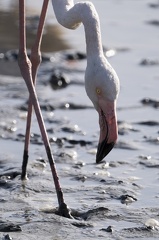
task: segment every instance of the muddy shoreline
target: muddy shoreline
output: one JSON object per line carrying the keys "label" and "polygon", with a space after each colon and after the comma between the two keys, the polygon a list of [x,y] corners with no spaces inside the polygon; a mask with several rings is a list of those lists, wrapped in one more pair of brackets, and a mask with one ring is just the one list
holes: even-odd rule
{"label": "muddy shoreline", "polygon": [[[136,17],[129,15],[129,25],[136,31],[141,27],[143,44],[139,47],[139,42],[121,47],[122,43],[113,48],[107,48],[106,54],[114,54],[109,59],[118,70],[121,81],[121,91],[118,102],[117,111],[118,116],[119,136],[116,146],[106,159],[99,165],[95,165],[95,157],[99,134],[98,117],[91,103],[86,95],[84,87],[84,75],[86,64],[86,57],[84,51],[69,49],[68,43],[63,40],[60,30],[55,27],[48,26],[46,38],[43,48],[44,59],[38,72],[37,91],[51,145],[64,195],[65,200],[72,212],[74,219],[64,218],[56,214],[57,206],[57,200],[49,165],[43,145],[35,115],[33,115],[31,140],[29,155],[28,181],[20,181],[22,155],[23,155],[28,94],[25,84],[20,75],[17,63],[17,53],[18,43],[17,34],[11,39],[12,34],[11,28],[7,33],[5,28],[0,29],[3,36],[0,40],[0,144],[0,240],[17,239],[21,240],[36,239],[42,240],[77,239],[111,239],[115,240],[134,239],[141,239],[154,240],[159,238],[159,207],[158,203],[159,193],[159,176],[158,172],[159,164],[159,125],[158,114],[159,108],[158,89],[159,81],[157,52],[159,47],[153,44],[146,48],[146,37],[154,36],[158,30],[156,25],[146,23],[156,16],[157,4],[151,4],[131,1],[122,4],[108,3],[111,8],[112,13],[120,8],[118,12],[125,13],[128,9],[129,4],[140,12],[139,16],[145,17],[144,11],[148,12],[151,18],[146,21],[140,21],[140,17]],[[120,23],[112,24],[108,13],[108,22],[110,21],[111,28],[121,33],[122,26],[126,27],[126,22],[120,19]],[[7,27],[13,28],[16,22],[17,12],[15,3],[10,13],[14,24]],[[7,15],[4,11],[0,13],[0,19],[7,21]],[[31,42],[34,37],[32,28],[28,34]],[[51,41],[56,35],[55,44]],[[28,21],[33,21],[37,18],[32,18]],[[118,42],[121,35],[119,33]],[[11,57],[6,59],[6,55]]]}
{"label": "muddy shoreline", "polygon": [[[154,134],[144,134],[146,128],[150,133],[152,129],[157,131],[159,125],[157,119],[153,121],[141,121],[141,119],[130,123],[123,121],[118,121],[119,129],[119,139],[112,153],[113,156],[109,162],[105,161],[99,165],[95,165],[95,152],[97,147],[98,125],[96,130],[93,130],[93,134],[85,133],[85,129],[77,127],[78,117],[87,112],[94,113],[94,109],[89,105],[79,104],[80,101],[74,102],[73,98],[70,102],[68,93],[72,89],[80,90],[83,85],[79,84],[75,84],[69,85],[62,90],[52,90],[48,80],[44,85],[42,70],[41,75],[37,85],[37,89],[49,137],[54,154],[56,164],[67,203],[70,207],[75,220],[66,219],[55,214],[57,206],[56,194],[50,173],[50,170],[39,132],[35,116],[33,119],[33,124],[31,142],[30,158],[28,172],[29,181],[21,182],[20,177],[26,115],[26,100],[28,96],[25,85],[20,77],[6,76],[1,76],[1,115],[0,129],[1,155],[0,165],[1,167],[0,175],[1,195],[0,200],[2,208],[0,230],[2,239],[44,239],[47,233],[47,239],[71,239],[80,238],[95,239],[125,239],[130,238],[158,239],[158,225],[150,227],[145,226],[146,221],[152,218],[157,221],[158,217],[158,192],[154,190],[158,180],[158,139]],[[130,111],[145,110],[159,111],[153,106],[153,99],[141,99],[140,105],[131,109],[129,108],[118,108],[120,114]],[[64,99],[61,99],[59,104],[58,92],[67,93]],[[65,61],[66,65],[62,72],[72,73],[68,67],[68,60]],[[152,191],[153,201],[148,198],[146,191]],[[144,145],[151,148],[151,155],[144,149]],[[42,69],[47,69],[43,64],[49,66],[50,62],[42,64]],[[130,135],[134,140],[129,142],[126,140]],[[50,96],[52,91],[57,94],[56,102],[54,94]],[[76,60],[76,64],[79,65],[81,60]],[[154,179],[149,188],[150,179]],[[148,178],[144,178],[146,172]],[[74,125],[71,120],[73,116]],[[153,205],[149,206],[151,200]],[[66,108],[69,103],[70,107]],[[140,203],[144,202],[144,206]]]}

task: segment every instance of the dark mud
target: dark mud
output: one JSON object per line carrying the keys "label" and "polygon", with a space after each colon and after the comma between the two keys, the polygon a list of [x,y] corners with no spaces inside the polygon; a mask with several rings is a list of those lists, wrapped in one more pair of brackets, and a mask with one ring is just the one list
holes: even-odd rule
{"label": "dark mud", "polygon": [[[44,149],[43,144],[38,128],[35,115],[33,119],[33,125],[31,137],[31,142],[30,161],[28,171],[29,180],[24,182],[20,181],[22,152],[24,139],[24,133],[27,107],[27,103],[26,99],[28,95],[23,81],[17,77],[1,76],[1,98],[8,100],[1,105],[0,139],[2,147],[1,152],[0,169],[1,207],[0,230],[2,239],[44,239],[47,233],[47,239],[60,239],[66,238],[67,239],[83,238],[90,239],[122,239],[133,238],[158,239],[159,235],[158,226],[145,226],[145,221],[151,218],[158,220],[158,209],[152,201],[151,207],[146,204],[149,197],[146,192],[146,186],[150,180],[144,178],[150,168],[155,181],[152,186],[151,190],[156,203],[159,196],[155,189],[158,177],[159,158],[156,154],[158,147],[158,120],[153,120],[129,122],[118,120],[119,132],[119,139],[113,151],[115,155],[109,163],[104,161],[101,165],[95,165],[95,154],[98,142],[98,124],[92,134],[86,133],[84,127],[78,127],[76,114],[79,112],[83,113],[87,110],[90,114],[94,110],[92,106],[86,102],[77,103],[71,100],[64,94],[67,89],[74,88],[79,89],[83,86],[81,77],[83,70],[81,69],[74,70],[74,74],[79,75],[75,85],[71,84],[55,91],[62,91],[66,99],[56,99],[50,95],[45,96],[45,92],[55,92],[50,85],[49,80],[44,83],[43,74],[43,70],[45,65],[45,72],[48,71],[48,76],[52,74],[50,61],[44,61],[42,64],[37,88],[40,98],[40,103],[51,145],[54,152],[54,156],[67,204],[70,208],[73,219],[66,219],[57,215],[57,206],[56,195]],[[139,101],[137,107],[131,107],[132,111],[152,108],[157,112],[157,107],[153,107],[159,102],[156,99],[146,98]],[[65,52],[60,54],[65,63],[60,70],[69,77],[71,82],[71,71],[67,65],[70,60],[65,58]],[[151,144],[153,148],[151,155],[141,155],[142,149]],[[145,135],[145,128],[153,128],[157,134]],[[130,158],[117,156],[124,151],[128,151],[128,155],[133,157],[131,162]],[[64,118],[59,115],[61,111],[70,117]],[[127,112],[127,108],[119,108],[119,112]],[[135,139],[132,141],[126,141],[131,135]],[[56,59],[54,55],[54,63],[59,61],[59,57]],[[81,60],[75,60],[80,65]],[[11,144],[14,149],[10,149]],[[70,120],[73,116],[74,121]],[[43,91],[43,95],[39,94]]]}

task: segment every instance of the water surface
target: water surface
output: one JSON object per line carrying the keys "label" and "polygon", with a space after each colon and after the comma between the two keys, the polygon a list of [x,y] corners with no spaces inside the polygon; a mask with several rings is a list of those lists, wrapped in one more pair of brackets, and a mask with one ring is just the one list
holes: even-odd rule
{"label": "water surface", "polygon": [[[153,8],[148,4],[156,2],[150,1],[101,1],[93,0],[100,17],[103,43],[105,49],[113,49],[115,54],[109,60],[118,73],[121,83],[121,90],[117,106],[117,110],[119,126],[119,137],[115,148],[100,165],[95,165],[95,153],[99,136],[98,117],[90,101],[86,95],[84,87],[84,73],[86,65],[86,60],[65,61],[65,52],[56,53],[56,51],[65,49],[85,52],[85,44],[83,27],[76,31],[70,31],[58,26],[50,5],[48,13],[47,24],[49,34],[43,48],[52,58],[53,62],[44,62],[40,68],[37,85],[37,90],[41,105],[45,106],[49,105],[54,106],[55,110],[42,110],[51,143],[60,180],[63,189],[65,200],[73,212],[83,213],[85,217],[77,220],[69,220],[55,215],[53,211],[57,206],[56,196],[49,166],[39,132],[36,117],[33,116],[32,136],[30,148],[30,158],[28,170],[29,181],[21,183],[20,176],[26,114],[22,108],[26,103],[28,96],[26,87],[19,74],[16,61],[0,60],[0,137],[0,161],[1,191],[0,199],[1,205],[0,209],[1,213],[0,217],[1,225],[14,224],[14,232],[8,226],[8,231],[0,233],[1,238],[7,234],[14,239],[112,239],[158,239],[158,228],[152,229],[147,229],[144,224],[148,219],[153,218],[159,221],[158,213],[159,183],[158,167],[159,163],[159,134],[158,107],[152,104],[142,105],[141,100],[148,98],[157,102],[159,82],[158,61],[159,52],[158,41],[158,26],[150,24],[150,20],[158,20],[158,7]],[[0,6],[4,17],[13,16],[12,20],[16,28],[6,41],[1,42],[1,52],[5,54],[8,49],[18,49],[17,28],[17,1],[1,1]],[[71,83],[67,88],[55,91],[50,87],[49,80],[54,68],[62,72],[70,79]],[[27,9],[32,17],[39,12],[39,1],[27,1]],[[122,203],[123,196],[131,197],[132,203],[127,205]],[[59,107],[72,102],[78,109],[72,109]],[[58,145],[54,138],[63,139],[63,145]],[[112,226],[113,233],[107,231],[107,226]],[[34,37],[33,33],[29,31],[31,37],[30,44]],[[84,109],[79,109],[79,105],[87,107]],[[1,36],[5,39],[4,28]],[[139,64],[145,59],[145,65]],[[21,228],[22,232],[18,230],[17,225]],[[58,45],[51,44],[52,42],[59,43]]]}

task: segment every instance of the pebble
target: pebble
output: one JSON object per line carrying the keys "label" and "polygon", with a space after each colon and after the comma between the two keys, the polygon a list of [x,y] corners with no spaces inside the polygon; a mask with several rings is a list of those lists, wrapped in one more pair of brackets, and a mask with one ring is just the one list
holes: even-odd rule
{"label": "pebble", "polygon": [[9,234],[5,235],[4,235],[2,239],[3,240],[12,240],[12,237],[9,236]]}
{"label": "pebble", "polygon": [[148,5],[152,8],[156,8],[154,9],[159,8],[159,3],[151,3]]}
{"label": "pebble", "polygon": [[148,219],[145,223],[146,226],[151,228],[154,229],[155,227],[159,227],[159,221],[155,220],[157,219],[149,218],[151,219]]}
{"label": "pebble", "polygon": [[127,194],[125,195],[120,196],[120,199],[122,204],[126,204],[127,205],[132,203],[133,202],[137,201],[138,200],[134,197]]}
{"label": "pebble", "polygon": [[50,78],[49,82],[52,88],[55,90],[61,89],[67,87],[70,83],[70,82],[69,78],[65,76],[62,72],[57,71],[53,71],[53,72]]}
{"label": "pebble", "polygon": [[157,19],[153,20],[147,21],[147,23],[153,25],[153,26],[157,26],[158,28],[159,24],[159,20],[155,20]]}
{"label": "pebble", "polygon": [[144,121],[138,122],[136,123],[140,125],[151,126],[159,126],[159,122],[158,121],[148,120],[150,121]]}
{"label": "pebble", "polygon": [[81,60],[86,59],[86,54],[84,53],[78,52],[70,53],[72,52],[66,54],[66,60]]}
{"label": "pebble", "polygon": [[102,231],[103,231],[112,233],[113,231],[113,230],[112,226],[108,226],[107,228],[103,228],[99,230]]}
{"label": "pebble", "polygon": [[158,108],[159,106],[159,101],[155,99],[147,98],[145,98],[141,100],[141,103],[144,105],[151,106],[155,108]]}

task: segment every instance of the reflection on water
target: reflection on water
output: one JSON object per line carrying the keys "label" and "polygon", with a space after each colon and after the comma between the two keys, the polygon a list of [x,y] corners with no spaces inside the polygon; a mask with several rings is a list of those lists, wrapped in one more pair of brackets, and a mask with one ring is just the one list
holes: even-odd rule
{"label": "reflection on water", "polygon": [[[10,49],[17,49],[18,47],[19,42],[18,35],[19,37],[18,28],[18,1],[11,1],[9,5],[5,5],[10,7],[5,11],[0,10],[0,42],[0,51],[3,52]],[[52,25],[46,24],[43,37],[42,44],[42,51],[45,52],[49,52],[61,50],[69,48],[67,44],[61,39],[61,35],[62,33],[60,29],[59,29],[57,25]],[[31,48],[32,45],[35,38],[36,31],[38,23],[39,17],[38,13],[32,12],[31,14],[33,15],[30,15],[30,8],[29,10],[29,18],[27,15],[27,48]],[[1,8],[1,3],[4,7],[2,3],[1,2],[0,6]]]}

